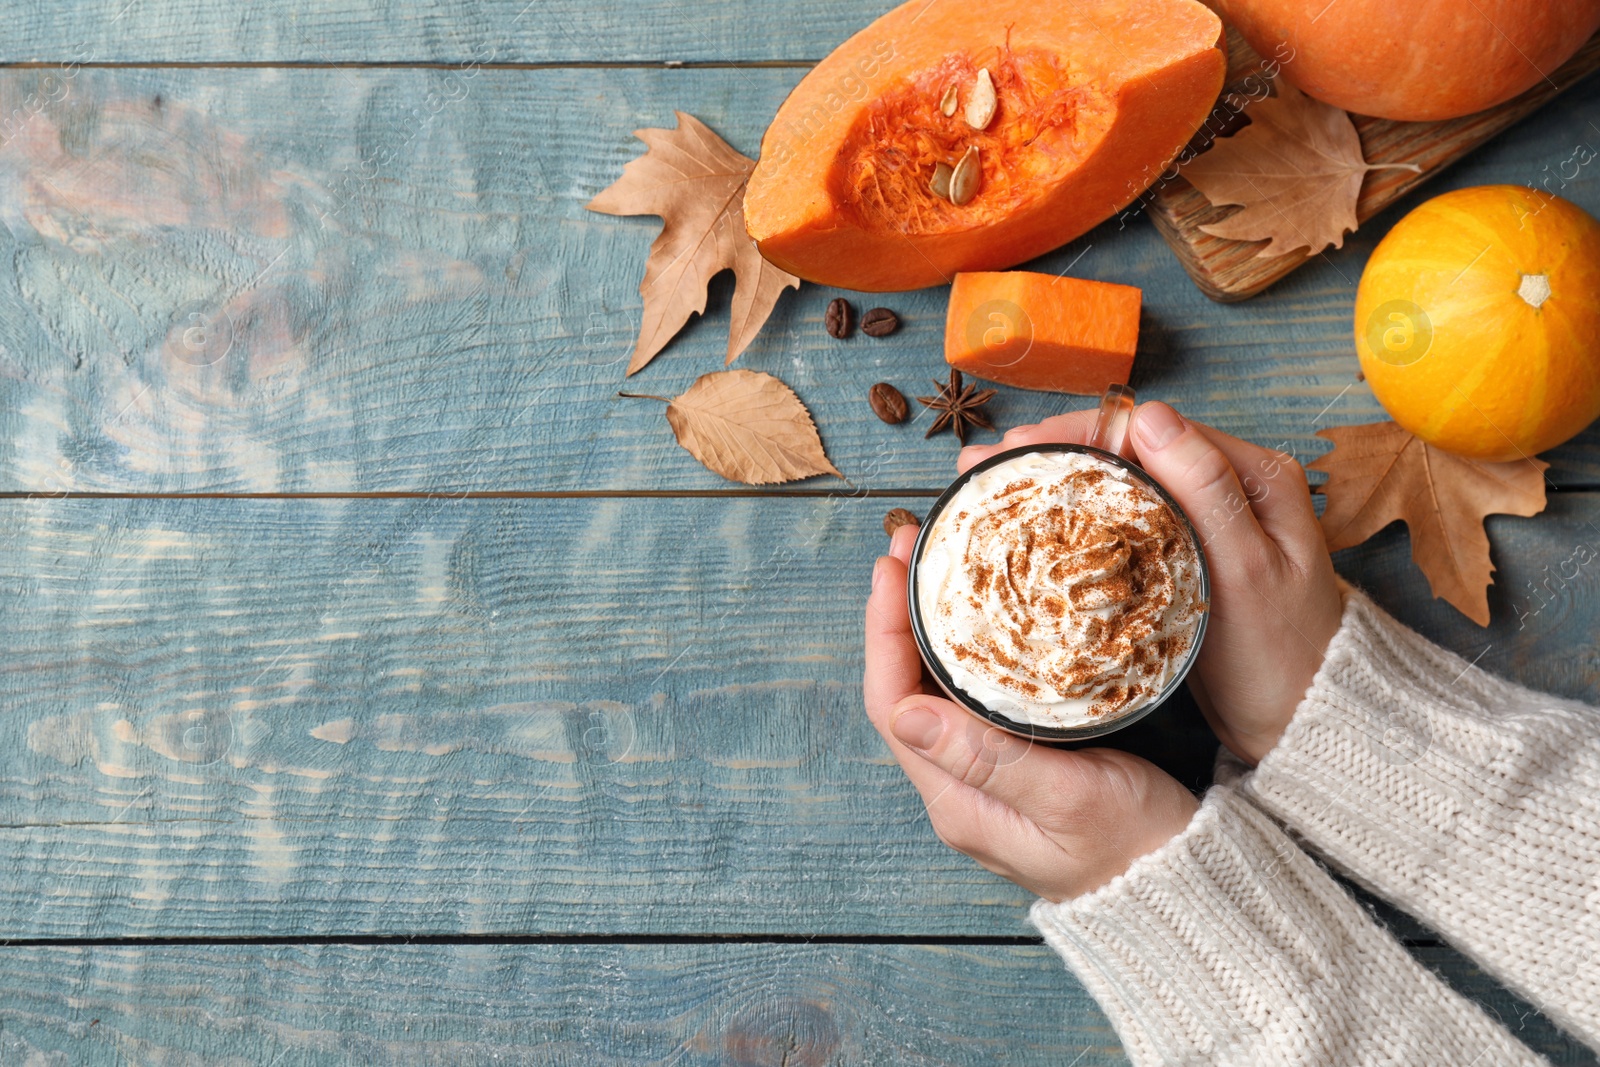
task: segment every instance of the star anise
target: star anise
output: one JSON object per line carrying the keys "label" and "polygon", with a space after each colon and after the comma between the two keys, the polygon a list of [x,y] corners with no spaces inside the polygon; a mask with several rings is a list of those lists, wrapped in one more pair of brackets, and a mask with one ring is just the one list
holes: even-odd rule
{"label": "star anise", "polygon": [[938,395],[929,397],[918,397],[919,402],[938,413],[924,437],[930,437],[948,427],[952,428],[959,441],[964,445],[968,426],[974,425],[993,430],[993,422],[979,409],[998,393],[992,388],[979,390],[976,385],[964,385],[961,371],[952,368],[948,384],[934,383],[939,390]]}

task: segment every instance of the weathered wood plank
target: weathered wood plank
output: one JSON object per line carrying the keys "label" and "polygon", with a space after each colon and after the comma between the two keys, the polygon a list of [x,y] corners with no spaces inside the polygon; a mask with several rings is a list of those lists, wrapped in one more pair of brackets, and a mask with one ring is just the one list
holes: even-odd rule
{"label": "weathered wood plank", "polygon": [[[1027,895],[943,848],[860,709],[860,609],[884,509],[925,499],[785,498],[671,500],[172,501],[38,500],[0,503],[0,580],[9,608],[0,640],[0,909],[0,937],[406,933],[766,933],[1019,934]],[[1388,606],[1486,667],[1566,695],[1600,701],[1594,566],[1580,567],[1537,613],[1494,598],[1496,626],[1482,632],[1431,602],[1399,536],[1386,536],[1341,563]],[[1491,521],[1505,588],[1515,592],[1570,557],[1577,542],[1600,546],[1600,494],[1558,494],[1544,517]],[[1167,709],[1117,740],[1201,781],[1215,747],[1190,706]]]}
{"label": "weathered wood plank", "polygon": [[1411,544],[1402,524],[1395,523],[1364,544],[1335,554],[1335,564],[1344,576],[1363,588],[1391,614],[1437,643],[1492,672],[1536,688],[1600,704],[1600,649],[1595,640],[1600,621],[1590,600],[1600,589],[1600,570],[1590,553],[1600,550],[1600,498],[1591,493],[1551,493],[1546,512],[1531,519],[1492,515],[1487,524],[1497,573],[1488,593],[1492,625],[1482,629],[1444,601],[1431,598],[1425,578],[1410,560]]}
{"label": "weathered wood plank", "polygon": [[[586,944],[336,945],[0,948],[0,1061],[31,1067],[110,1067],[130,1062],[217,1067],[349,1064],[663,1064],[683,1065],[966,1064],[1110,1065],[1127,1063],[1107,1019],[1046,946],[991,947],[747,944],[605,945]],[[1592,1065],[1597,1059],[1446,949],[1420,948],[1416,956],[1507,1022],[1519,1038],[1560,1065]]]}
{"label": "weathered wood plank", "polygon": [[470,3],[391,4],[380,0],[302,0],[249,10],[205,0],[172,0],[158,4],[129,3],[125,0],[28,0],[9,13],[5,61],[57,63],[71,60],[116,63],[304,63],[315,64],[432,63],[436,64],[589,62],[608,63],[815,61],[893,5],[889,0],[802,0],[786,5],[757,5],[734,0],[705,0],[690,7],[676,0],[631,0],[626,4],[596,4],[573,0],[476,0]]}
{"label": "weathered wood plank", "polygon": [[1045,1065],[1126,1063],[1109,1023],[1048,948],[733,944],[667,945],[530,945],[0,949],[0,1061],[18,1064],[35,1054],[40,1067],[157,1062],[220,1065],[320,1064],[749,1064],[987,1064],[1000,1054],[1007,1062]]}
{"label": "weathered wood plank", "polygon": [[[0,878],[3,935],[250,930],[260,933],[517,931],[1018,932],[1027,896],[943,849],[860,709],[860,607],[883,510],[901,501],[790,498],[786,500],[540,500],[516,502],[31,502],[7,506],[0,584],[12,593],[0,673],[0,845],[13,860]],[[1204,736],[1190,757],[1207,762],[1213,745]]]}
{"label": "weathered wood plank", "polygon": [[[597,216],[582,207],[640,149],[633,128],[671,123],[672,105],[697,113],[747,152],[800,71],[783,69],[438,71],[434,70],[79,70],[71,78],[41,70],[0,70],[0,114],[21,113],[0,152],[0,491],[228,491],[700,489],[725,486],[674,444],[657,403],[615,399],[639,314],[638,282],[655,221]],[[1414,197],[1384,212],[1334,252],[1248,304],[1219,308],[1195,291],[1152,226],[1136,213],[1110,222],[1037,266],[1142,286],[1147,304],[1134,383],[1233,433],[1317,455],[1319,427],[1382,417],[1356,373],[1349,319],[1355,283],[1371,246]],[[864,401],[871,382],[888,379],[915,396],[939,370],[946,289],[886,297],[908,325],[891,339],[832,342],[821,325],[831,291],[809,286],[786,297],[740,365],[780,374],[812,408],[834,461],[860,487],[933,488],[948,480],[956,442],[878,423]],[[1591,143],[1600,82],[1573,90],[1430,184],[1429,191],[1485,182],[1538,182],[1600,212],[1593,165],[1565,179],[1574,144]],[[729,287],[717,283],[708,320],[696,323],[630,385],[669,395],[722,364]],[[1556,484],[1600,484],[1600,430],[1552,453]],[[1006,389],[991,408],[1001,426],[1030,421],[1086,401]]]}

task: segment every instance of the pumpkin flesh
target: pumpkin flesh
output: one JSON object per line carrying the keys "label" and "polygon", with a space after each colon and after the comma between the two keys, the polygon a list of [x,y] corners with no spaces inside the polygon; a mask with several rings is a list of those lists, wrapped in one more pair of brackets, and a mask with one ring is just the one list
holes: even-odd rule
{"label": "pumpkin flesh", "polygon": [[[850,39],[809,74],[785,102],[769,129],[744,199],[747,229],[769,261],[810,281],[865,291],[906,290],[948,282],[959,270],[1000,270],[1065,244],[1129,204],[1152,183],[1205,120],[1221,88],[1225,66],[1217,17],[1194,0],[1085,0],[1074,4],[1039,5],[1010,0],[979,6],[964,0],[911,0]],[[959,206],[933,192],[929,181],[938,162],[954,166],[970,146],[978,148],[982,179],[972,200]],[[982,131],[968,126],[963,110],[980,68],[989,70],[999,101],[994,120]],[[948,117],[939,106],[951,84],[958,88],[960,106]]]}
{"label": "pumpkin flesh", "polygon": [[948,364],[974,376],[1019,388],[1099,396],[1112,383],[1127,383],[1136,354],[1142,293],[1137,287],[1026,271],[961,273],[951,287],[945,334],[945,354]]}

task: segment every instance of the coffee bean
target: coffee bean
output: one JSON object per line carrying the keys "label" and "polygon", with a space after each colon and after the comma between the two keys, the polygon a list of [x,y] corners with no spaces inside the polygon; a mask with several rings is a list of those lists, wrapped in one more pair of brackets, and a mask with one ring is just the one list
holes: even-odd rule
{"label": "coffee bean", "polygon": [[842,298],[835,298],[827,306],[825,317],[825,327],[829,335],[837,339],[847,339],[854,330],[854,309],[848,301]]}
{"label": "coffee bean", "polygon": [[885,515],[883,522],[883,526],[886,534],[892,537],[901,526],[908,525],[919,525],[920,521],[915,514],[904,508],[894,508]]}
{"label": "coffee bean", "polygon": [[889,383],[881,382],[873,385],[869,392],[869,402],[875,414],[884,422],[890,424],[899,424],[906,419],[908,412],[908,402],[900,391]]}
{"label": "coffee bean", "polygon": [[900,321],[895,313],[888,309],[879,307],[868,311],[862,316],[861,328],[864,333],[875,338],[885,337],[894,332],[900,326]]}

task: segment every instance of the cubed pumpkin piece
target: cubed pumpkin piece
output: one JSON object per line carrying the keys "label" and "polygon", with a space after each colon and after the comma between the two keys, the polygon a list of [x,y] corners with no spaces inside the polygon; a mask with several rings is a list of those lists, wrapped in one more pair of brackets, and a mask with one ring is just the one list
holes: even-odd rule
{"label": "cubed pumpkin piece", "polygon": [[1030,272],[1011,271],[958,273],[951,288],[945,335],[945,354],[948,364],[973,376],[1025,389],[1097,395],[1112,383],[1127,383],[1136,352],[1142,291],[1137,287]]}

